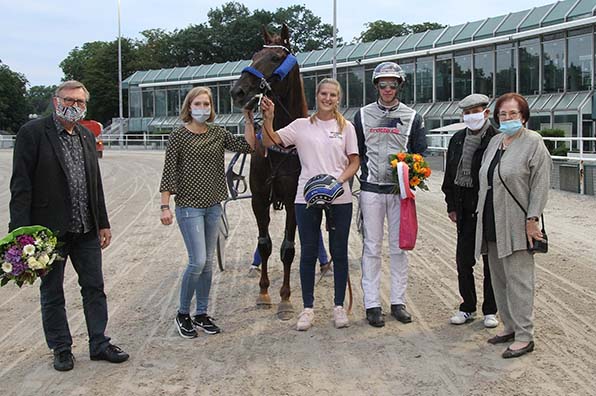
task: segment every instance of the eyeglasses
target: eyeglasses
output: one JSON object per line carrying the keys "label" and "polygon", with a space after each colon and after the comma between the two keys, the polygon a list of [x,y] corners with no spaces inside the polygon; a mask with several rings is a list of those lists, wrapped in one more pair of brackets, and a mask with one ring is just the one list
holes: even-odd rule
{"label": "eyeglasses", "polygon": [[499,112],[498,115],[499,119],[516,119],[520,117],[521,113],[520,111],[512,111],[508,112]]}
{"label": "eyeglasses", "polygon": [[68,106],[72,106],[76,104],[77,107],[86,107],[87,102],[86,100],[70,98],[69,97],[61,98],[63,97],[58,97],[64,104]]}
{"label": "eyeglasses", "polygon": [[398,83],[394,82],[391,83],[387,82],[379,82],[378,85],[379,89],[384,89],[389,88],[395,90],[398,88]]}

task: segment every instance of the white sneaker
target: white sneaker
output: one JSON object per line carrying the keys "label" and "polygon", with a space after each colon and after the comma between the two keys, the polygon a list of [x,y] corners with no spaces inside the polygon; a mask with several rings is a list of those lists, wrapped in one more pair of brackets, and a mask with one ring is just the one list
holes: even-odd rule
{"label": "white sneaker", "polygon": [[343,306],[336,306],[333,311],[334,321],[335,327],[339,329],[340,328],[348,327],[349,325],[349,320],[347,316],[347,314]]}
{"label": "white sneaker", "polygon": [[493,328],[497,327],[499,323],[496,317],[497,316],[493,314],[489,314],[484,316],[484,326],[487,328]]}
{"label": "white sneaker", "polygon": [[455,325],[459,325],[464,324],[471,321],[475,319],[475,312],[470,313],[461,311],[458,311],[455,315],[450,318],[450,323]]}
{"label": "white sneaker", "polygon": [[314,312],[313,308],[304,308],[304,309],[300,314],[298,318],[297,326],[297,330],[300,331],[305,331],[312,327],[312,326],[314,322]]}
{"label": "white sneaker", "polygon": [[251,265],[248,272],[248,277],[251,278],[255,278],[260,277],[260,274],[261,270],[258,266],[252,265]]}

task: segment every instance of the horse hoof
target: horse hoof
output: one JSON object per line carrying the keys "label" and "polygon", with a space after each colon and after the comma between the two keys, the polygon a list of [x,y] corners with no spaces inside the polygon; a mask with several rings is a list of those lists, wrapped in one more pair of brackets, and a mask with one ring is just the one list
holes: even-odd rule
{"label": "horse hoof", "polygon": [[257,307],[266,309],[270,308],[272,304],[270,296],[267,294],[264,295],[260,294],[257,298],[256,303]]}
{"label": "horse hoof", "polygon": [[289,302],[280,302],[278,306],[278,308],[277,315],[279,319],[283,321],[287,321],[293,318],[295,314],[292,304],[288,301]]}

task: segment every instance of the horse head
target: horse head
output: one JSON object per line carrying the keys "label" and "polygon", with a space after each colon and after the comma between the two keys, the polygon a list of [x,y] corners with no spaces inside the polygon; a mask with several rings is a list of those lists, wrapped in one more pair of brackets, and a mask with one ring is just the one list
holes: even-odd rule
{"label": "horse head", "polygon": [[[231,90],[231,95],[237,107],[253,108],[256,103],[257,95],[262,94],[272,97],[275,101],[286,101],[296,95],[289,95],[289,91],[297,90],[303,94],[302,82],[300,76],[298,63],[290,48],[288,27],[284,23],[280,35],[271,35],[263,25],[262,30],[264,42],[264,47],[254,54],[250,66],[243,69],[240,77],[236,82]],[[292,114],[292,118],[304,117],[306,113],[305,100],[302,100],[298,114]]]}

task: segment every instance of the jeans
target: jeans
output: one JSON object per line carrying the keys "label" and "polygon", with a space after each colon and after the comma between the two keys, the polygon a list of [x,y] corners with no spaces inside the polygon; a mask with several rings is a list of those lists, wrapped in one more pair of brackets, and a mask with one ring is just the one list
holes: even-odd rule
{"label": "jeans", "polygon": [[222,209],[219,203],[207,208],[176,207],[176,217],[184,240],[188,255],[188,264],[182,279],[180,293],[180,301],[178,312],[182,314],[189,314],[192,295],[196,294],[196,315],[206,314],[212,278],[212,266],[221,218]]}
{"label": "jeans", "polygon": [[352,203],[332,205],[326,210],[315,207],[306,208],[306,204],[295,204],[295,211],[301,246],[300,265],[300,276],[304,308],[312,308],[314,303],[314,290],[316,262],[319,246],[319,239],[322,217],[324,210],[329,221],[329,249],[334,262],[334,305],[343,306],[348,276],[348,242],[352,213]]}
{"label": "jeans", "polygon": [[44,332],[48,347],[56,352],[72,349],[72,339],[68,324],[66,312],[63,285],[66,260],[69,256],[77,275],[83,301],[83,306],[89,340],[89,351],[91,355],[100,354],[109,344],[110,338],[104,335],[108,319],[107,302],[103,282],[101,249],[97,232],[93,230],[84,234],[67,233],[58,240],[62,245],[57,249],[64,260],[54,262],[52,270],[41,278],[40,295],[42,319]]}

